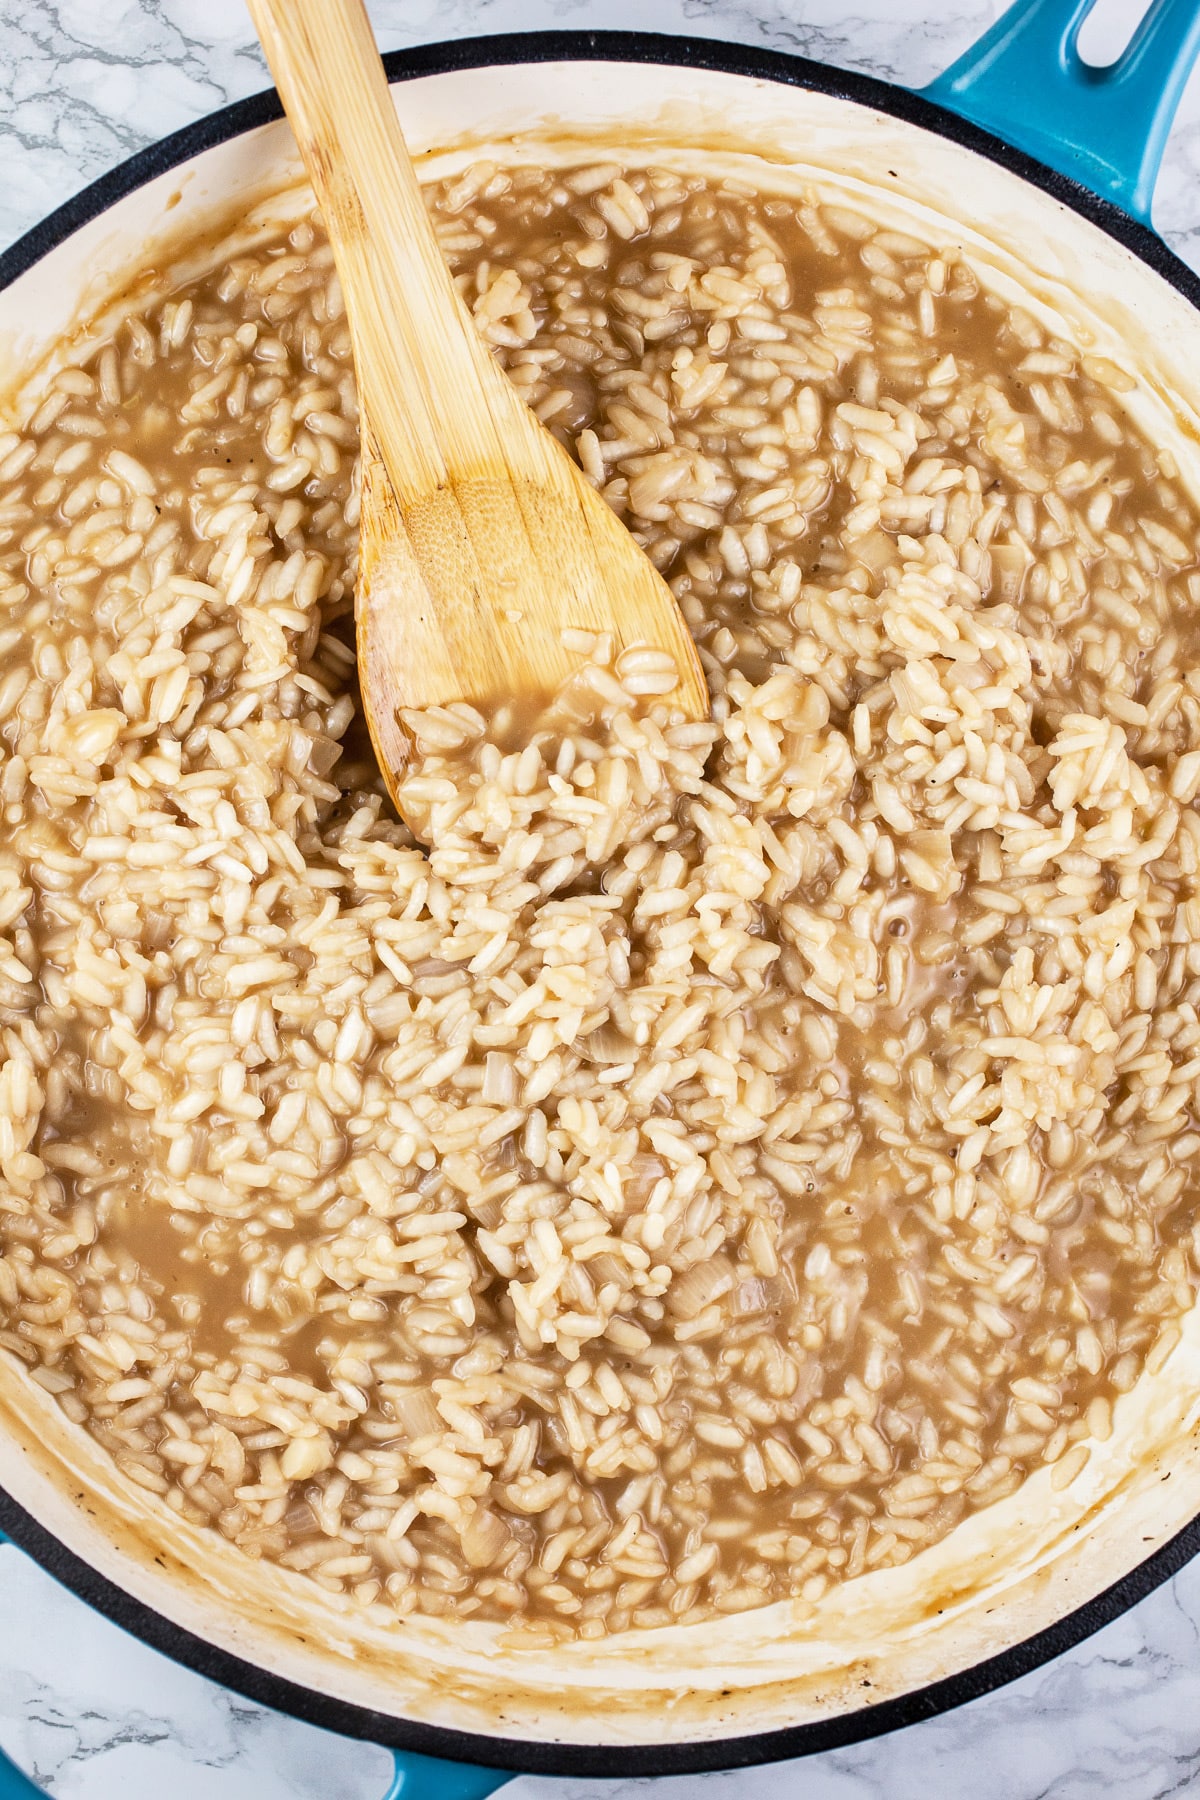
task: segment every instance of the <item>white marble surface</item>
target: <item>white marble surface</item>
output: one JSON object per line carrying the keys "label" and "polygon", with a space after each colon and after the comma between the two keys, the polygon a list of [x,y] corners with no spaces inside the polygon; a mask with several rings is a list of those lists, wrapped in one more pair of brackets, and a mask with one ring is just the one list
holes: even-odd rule
{"label": "white marble surface", "polygon": [[[1118,1622],[1035,1675],[956,1712],[869,1744],[774,1768],[652,1784],[521,1780],[505,1791],[514,1800],[617,1800],[652,1789],[658,1800],[1039,1800],[1154,1800],[1200,1792],[1200,1565],[1194,1565]],[[247,1704],[129,1640],[54,1585],[12,1547],[0,1550],[0,1744],[63,1800],[378,1800],[388,1785],[388,1757]],[[241,0],[0,0],[0,244],[9,242],[79,187],[150,140],[266,84]],[[383,47],[533,27],[631,27],[736,39],[859,68],[914,85],[927,80],[1003,9],[997,0],[823,0],[372,0],[371,10]],[[1184,256],[1200,267],[1200,82],[1192,81],[1170,144],[1156,202],[1156,221]],[[1143,8],[1140,0],[1100,0],[1084,40],[1097,62],[1118,50]]]}

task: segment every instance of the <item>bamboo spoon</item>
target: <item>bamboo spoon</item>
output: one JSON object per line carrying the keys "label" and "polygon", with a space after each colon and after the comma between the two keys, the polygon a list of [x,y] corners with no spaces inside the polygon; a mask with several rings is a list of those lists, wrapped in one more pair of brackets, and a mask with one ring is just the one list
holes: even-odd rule
{"label": "bamboo spoon", "polygon": [[359,674],[367,723],[392,798],[411,749],[397,711],[465,700],[489,716],[509,701],[518,733],[531,732],[541,708],[581,662],[561,641],[566,628],[611,633],[615,649],[654,645],[672,653],[679,679],[669,699],[693,719],[708,715],[708,695],[696,651],[670,590],[636,543],[511,386],[477,333],[442,257],[402,135],[362,0],[248,0],[253,19],[319,202],[341,282],[351,335],[362,418],[361,549],[356,611]]}

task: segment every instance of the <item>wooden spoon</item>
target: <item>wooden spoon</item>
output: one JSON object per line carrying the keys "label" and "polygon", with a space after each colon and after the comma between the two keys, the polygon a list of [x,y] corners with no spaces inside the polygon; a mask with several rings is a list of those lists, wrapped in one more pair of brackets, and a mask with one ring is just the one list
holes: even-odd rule
{"label": "wooden spoon", "polygon": [[359,671],[365,714],[384,777],[393,795],[411,749],[397,710],[466,700],[489,716],[511,702],[518,736],[533,731],[540,711],[582,660],[561,642],[564,629],[611,633],[616,651],[643,644],[671,652],[679,677],[668,699],[692,719],[708,716],[708,695],[695,647],[668,586],[623,526],[512,387],[478,334],[443,260],[402,135],[362,0],[248,0],[253,19],[319,202],[341,282],[352,341],[362,419],[361,550],[356,609]]}

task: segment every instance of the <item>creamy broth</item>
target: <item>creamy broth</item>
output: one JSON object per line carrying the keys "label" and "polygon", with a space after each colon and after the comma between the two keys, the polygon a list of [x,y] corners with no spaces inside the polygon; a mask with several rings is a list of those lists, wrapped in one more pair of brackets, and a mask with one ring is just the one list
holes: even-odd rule
{"label": "creamy broth", "polygon": [[669,578],[707,662],[714,726],[683,727],[598,645],[528,762],[457,714],[414,721],[413,809],[428,814],[428,860],[389,810],[358,716],[352,652],[357,416],[347,337],[327,246],[310,223],[124,321],[87,369],[57,376],[25,433],[0,444],[8,659],[0,682],[3,1096],[0,1336],[134,1479],[242,1546],[372,1602],[592,1634],[751,1607],[906,1559],[1049,1461],[1069,1477],[1195,1293],[1200,1006],[1196,512],[1170,469],[1124,421],[1121,377],[990,296],[966,261],[847,212],[616,167],[554,173],[476,169],[430,195],[463,295],[507,371]]}

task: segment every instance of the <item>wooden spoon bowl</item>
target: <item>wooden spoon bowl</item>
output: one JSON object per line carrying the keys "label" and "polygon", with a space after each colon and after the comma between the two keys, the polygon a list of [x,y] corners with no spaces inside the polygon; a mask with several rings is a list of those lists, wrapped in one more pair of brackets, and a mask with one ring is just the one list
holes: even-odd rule
{"label": "wooden spoon bowl", "polygon": [[677,684],[663,697],[690,719],[708,716],[708,693],[693,641],[666,583],[607,505],[515,391],[481,339],[446,267],[407,151],[362,0],[249,0],[250,10],[319,202],[340,277],[352,341],[362,420],[361,543],[356,612],[360,684],[370,733],[392,797],[411,750],[400,712],[465,700],[490,718],[504,704],[527,732],[581,661],[564,632],[610,633],[615,653],[640,645],[664,650],[673,660]]}

